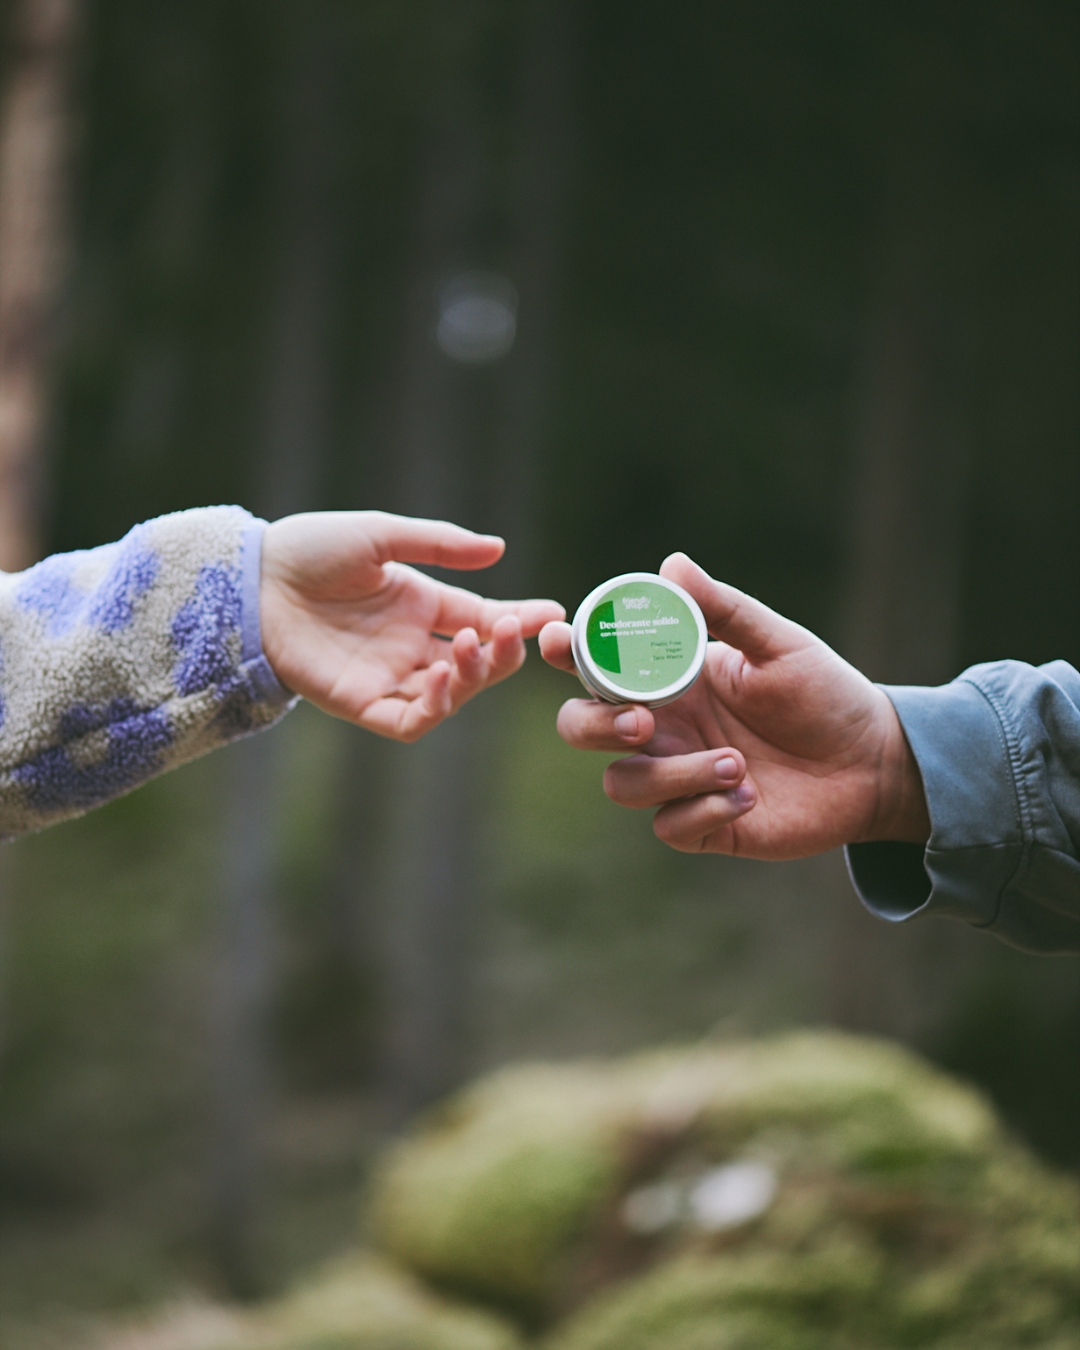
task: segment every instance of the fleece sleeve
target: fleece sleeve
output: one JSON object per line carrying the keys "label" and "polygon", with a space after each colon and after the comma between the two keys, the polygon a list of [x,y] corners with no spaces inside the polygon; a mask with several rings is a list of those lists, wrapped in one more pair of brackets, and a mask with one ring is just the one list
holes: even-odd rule
{"label": "fleece sleeve", "polygon": [[20,574],[0,574],[0,839],[8,838],[83,812],[129,790],[149,778],[228,741],[270,725],[292,705],[292,695],[280,685],[262,652],[259,625],[259,565],[264,524],[237,507],[212,507],[176,513],[136,526],[122,541],[91,550],[53,556]]}
{"label": "fleece sleeve", "polygon": [[926,913],[953,916],[982,927],[1022,950],[1043,953],[1080,951],[1080,674],[1063,660],[1036,668],[1014,660],[974,666],[943,688],[884,687],[896,709],[921,772],[931,823],[929,844],[874,843],[849,846],[847,853],[852,879],[864,903],[881,918],[900,922]]}

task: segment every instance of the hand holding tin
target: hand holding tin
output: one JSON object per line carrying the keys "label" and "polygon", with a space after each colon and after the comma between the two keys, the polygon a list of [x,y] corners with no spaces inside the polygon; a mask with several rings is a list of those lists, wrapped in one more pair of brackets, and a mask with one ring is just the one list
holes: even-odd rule
{"label": "hand holding tin", "polygon": [[326,711],[394,739],[413,742],[482,690],[518,670],[525,658],[523,638],[534,636],[545,622],[562,617],[563,607],[550,600],[495,601],[440,582],[404,564],[409,562],[472,570],[493,565],[505,551],[502,539],[477,534],[450,523],[414,519],[377,512],[330,512],[289,516],[267,527],[263,543],[260,604],[263,650],[282,683]]}
{"label": "hand holding tin", "polygon": [[[614,706],[590,700],[570,700],[559,713],[559,732],[573,746],[610,752],[636,748],[641,752],[607,767],[604,788],[612,800],[631,807],[660,807],[653,826],[659,838],[681,851],[709,851],[772,859],[807,856],[842,844],[870,839],[926,840],[929,824],[919,772],[888,697],[814,635],[739,591],[713,579],[682,553],[666,560],[660,574],[689,592],[701,608],[711,636],[702,676],[680,699],[659,709]],[[550,664],[574,671],[569,625],[553,622],[541,632],[541,651]],[[737,767],[730,781],[716,779],[716,766],[729,758]]]}

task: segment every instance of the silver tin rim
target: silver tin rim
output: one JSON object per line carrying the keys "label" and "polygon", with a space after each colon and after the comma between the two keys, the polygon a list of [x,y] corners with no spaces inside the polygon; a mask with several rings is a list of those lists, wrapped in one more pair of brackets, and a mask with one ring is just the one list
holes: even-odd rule
{"label": "silver tin rim", "polygon": [[[622,704],[636,703],[644,706],[660,707],[676,700],[696,682],[703,668],[709,639],[705,619],[699,606],[692,596],[681,587],[657,574],[642,572],[630,572],[609,579],[592,590],[579,605],[572,622],[572,653],[579,678],[588,690],[603,701]],[[677,680],[645,697],[620,688],[597,667],[588,652],[584,636],[589,613],[605,593],[615,587],[634,582],[650,582],[669,590],[685,603],[695,618],[698,630],[698,641],[693,661],[687,671]]]}

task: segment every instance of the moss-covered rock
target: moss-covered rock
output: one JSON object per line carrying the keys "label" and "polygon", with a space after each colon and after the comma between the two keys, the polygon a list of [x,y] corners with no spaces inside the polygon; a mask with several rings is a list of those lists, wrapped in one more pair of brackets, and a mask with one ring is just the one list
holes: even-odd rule
{"label": "moss-covered rock", "polygon": [[850,1251],[794,1261],[769,1256],[714,1258],[698,1253],[678,1257],[594,1303],[545,1341],[545,1350],[692,1350],[849,1350],[871,1350],[877,1343],[852,1334],[858,1329],[851,1325],[841,1327],[829,1313],[834,1308],[847,1308],[850,1325],[852,1307],[866,1304],[874,1283],[875,1270],[863,1268]]}
{"label": "moss-covered rock", "polygon": [[486,1310],[457,1306],[421,1284],[415,1277],[372,1254],[360,1252],[349,1255],[311,1278],[282,1299],[248,1311],[200,1306],[187,1316],[172,1314],[102,1341],[102,1350],[522,1350],[521,1338],[511,1325]]}
{"label": "moss-covered rock", "polygon": [[511,1068],[478,1083],[434,1113],[389,1155],[373,1195],[374,1231],[386,1252],[431,1282],[550,1327],[557,1350],[710,1350],[818,1346],[1047,1346],[1079,1331],[1080,1229],[1073,1184],[1049,1174],[1006,1138],[981,1097],[894,1045],[832,1033],[803,1033],[763,1041],[645,1055],[613,1063]]}
{"label": "moss-covered rock", "polygon": [[1007,1138],[982,1098],[898,1047],[834,1033],[802,1033],[763,1041],[660,1052],[615,1062],[509,1068],[474,1085],[435,1111],[388,1154],[371,1194],[373,1230],[385,1256],[355,1254],[274,1304],[232,1317],[219,1341],[200,1335],[123,1346],[127,1350],[357,1350],[521,1350],[525,1343],[505,1312],[542,1337],[541,1350],[1073,1350],[1080,1341],[1080,1218],[1074,1180],[1051,1174]]}
{"label": "moss-covered rock", "polygon": [[557,1328],[545,1342],[545,1350],[769,1350],[779,1346],[800,1350],[896,1350],[902,1347],[931,1347],[935,1350],[1005,1350],[1027,1346],[1050,1350],[1080,1343],[1080,1321],[1068,1293],[1040,1266],[1016,1262],[1015,1248],[989,1261],[964,1261],[905,1279],[858,1245],[840,1239],[807,1252],[734,1251],[725,1253],[689,1252],[668,1259],[644,1275],[603,1294]]}
{"label": "moss-covered rock", "polygon": [[597,1064],[563,1067],[533,1066],[503,1071],[461,1093],[429,1115],[424,1125],[391,1152],[372,1195],[373,1224],[384,1248],[417,1273],[469,1296],[528,1310],[547,1300],[564,1258],[594,1214],[620,1182],[622,1170],[617,1143],[626,1109],[609,1072]]}
{"label": "moss-covered rock", "polygon": [[515,1330],[506,1322],[486,1311],[454,1304],[421,1285],[412,1275],[370,1254],[358,1253],[335,1264],[272,1306],[258,1319],[260,1334],[265,1335],[272,1350],[519,1350],[521,1343]]}

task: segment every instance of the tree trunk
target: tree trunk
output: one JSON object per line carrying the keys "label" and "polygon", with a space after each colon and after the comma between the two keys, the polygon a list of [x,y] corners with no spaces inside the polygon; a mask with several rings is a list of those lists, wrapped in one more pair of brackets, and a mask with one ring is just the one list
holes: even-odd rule
{"label": "tree trunk", "polygon": [[[517,344],[498,374],[493,483],[486,501],[477,495],[477,464],[466,449],[469,416],[478,393],[475,375],[447,361],[432,341],[435,295],[441,278],[469,262],[485,169],[479,125],[461,54],[434,106],[432,137],[423,176],[410,307],[401,458],[404,510],[474,522],[481,513],[508,539],[508,557],[494,576],[500,590],[517,593],[529,582],[535,559],[534,537],[538,447],[545,413],[568,151],[568,10],[563,0],[535,0],[524,22],[516,153],[511,164],[512,276],[521,300]],[[407,1113],[450,1087],[463,1067],[463,1034],[468,999],[467,934],[478,877],[477,834],[487,788],[481,770],[493,740],[490,706],[471,706],[399,758],[391,920],[389,1074],[398,1109]]]}
{"label": "tree trunk", "polygon": [[905,143],[897,157],[887,214],[887,239],[878,301],[869,340],[865,398],[858,438],[850,522],[849,585],[844,626],[844,655],[873,679],[893,683],[939,683],[955,675],[967,467],[964,438],[943,386],[945,358],[938,335],[941,327],[942,279],[935,275],[934,193],[939,181],[927,139]]}
{"label": "tree trunk", "polygon": [[496,448],[497,484],[493,528],[507,538],[507,556],[499,566],[499,585],[510,597],[532,590],[537,559],[538,499],[540,488],[539,459],[551,394],[551,366],[560,269],[565,233],[566,191],[571,147],[570,70],[572,39],[571,14],[566,0],[533,0],[525,27],[519,125],[513,171],[514,250],[511,273],[521,295],[517,340],[507,362]]}
{"label": "tree trunk", "polygon": [[[263,1291],[262,1262],[258,1239],[261,1186],[259,1161],[270,1104],[266,1021],[273,976],[273,892],[275,865],[275,810],[283,767],[281,735],[275,730],[233,746],[226,832],[223,950],[218,1034],[219,1100],[213,1200],[213,1242],[218,1268],[234,1296],[253,1297]],[[255,511],[269,519],[314,506],[322,489],[327,451],[326,332],[331,301],[332,231],[328,198],[331,178],[333,42],[325,17],[308,20],[308,29],[296,40],[286,106],[285,150],[281,198],[280,282],[272,319],[270,364]]]}
{"label": "tree trunk", "polygon": [[[461,1035],[465,997],[462,936],[474,883],[475,773],[472,707],[393,758],[389,862],[391,909],[386,918],[386,1076],[393,1114],[405,1115],[445,1091],[461,1068]],[[409,293],[403,370],[398,495],[402,510],[412,515],[462,520],[475,519],[476,466],[467,452],[467,419],[476,378],[444,357],[433,340],[438,288],[450,274],[474,264],[475,232],[480,205],[483,158],[475,89],[464,73],[478,23],[459,17],[447,36],[454,41],[432,103],[428,146],[421,172],[415,252]]]}
{"label": "tree trunk", "polygon": [[[13,11],[12,53],[0,115],[0,571],[18,572],[40,559],[42,546],[43,444],[46,427],[52,326],[57,291],[68,249],[67,185],[71,119],[69,86],[78,15],[76,0],[22,0]],[[10,847],[0,850],[0,1053],[5,1043],[6,1007],[6,916],[16,863]]]}
{"label": "tree trunk", "polygon": [[41,546],[42,447],[45,425],[51,327],[67,241],[67,161],[70,137],[69,78],[78,11],[75,0],[24,0],[15,10],[14,56],[0,119],[0,571],[19,571],[39,558]]}
{"label": "tree trunk", "polygon": [[[849,532],[849,585],[841,629],[843,655],[875,681],[937,685],[956,673],[968,463],[950,357],[941,338],[951,298],[937,264],[942,252],[940,197],[948,177],[937,156],[930,131],[911,118],[895,155],[885,205],[884,245],[877,299],[868,334],[864,400],[858,429]],[[839,1024],[863,1031],[910,1035],[911,1005],[933,997],[926,980],[941,965],[931,948],[950,947],[951,937],[938,926],[902,935],[876,921],[853,899],[837,911],[831,1016]]]}

